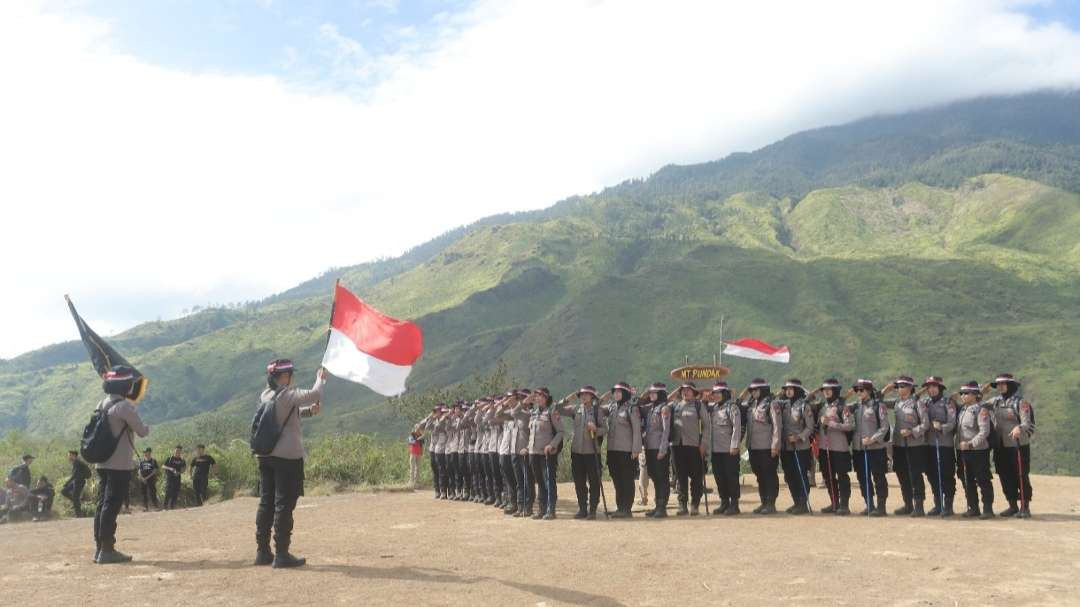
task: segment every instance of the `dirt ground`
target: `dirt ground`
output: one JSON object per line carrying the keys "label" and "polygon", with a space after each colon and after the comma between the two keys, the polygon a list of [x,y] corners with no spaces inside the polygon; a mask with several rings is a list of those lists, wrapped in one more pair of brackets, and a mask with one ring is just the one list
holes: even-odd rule
{"label": "dirt ground", "polygon": [[[130,565],[94,566],[90,519],[0,526],[0,603],[19,605],[270,605],[299,604],[398,605],[744,605],[786,603],[813,605],[1080,605],[1080,478],[1035,477],[1034,519],[982,521],[787,515],[645,519],[637,505],[634,520],[572,521],[575,508],[572,485],[560,485],[559,521],[535,521],[507,517],[488,506],[434,500],[431,493],[365,493],[301,499],[297,512],[294,552],[309,558],[309,566],[293,571],[251,567],[255,499],[241,498],[196,509],[121,516],[117,546],[136,558]],[[756,489],[743,486],[743,512],[756,506]],[[811,499],[816,510],[828,502],[826,490],[816,489]]]}

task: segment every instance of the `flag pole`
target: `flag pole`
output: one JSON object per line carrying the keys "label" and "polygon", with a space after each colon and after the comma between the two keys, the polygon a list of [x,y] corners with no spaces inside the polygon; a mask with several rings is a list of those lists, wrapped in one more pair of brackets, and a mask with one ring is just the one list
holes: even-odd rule
{"label": "flag pole", "polygon": [[326,345],[324,349],[328,348],[331,335],[332,326],[336,305],[336,297],[337,289],[340,284],[340,278],[335,280],[335,281],[329,320],[326,337]]}
{"label": "flag pole", "polygon": [[720,324],[720,335],[719,358],[719,363],[717,364],[722,364],[722,353],[724,345],[723,338],[723,333],[724,317],[722,314]]}

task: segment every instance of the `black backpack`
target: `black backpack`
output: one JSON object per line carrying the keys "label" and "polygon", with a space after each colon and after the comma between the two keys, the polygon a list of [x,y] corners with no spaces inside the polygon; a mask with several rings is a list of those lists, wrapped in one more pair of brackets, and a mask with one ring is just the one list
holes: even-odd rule
{"label": "black backpack", "polygon": [[126,422],[119,436],[113,436],[108,421],[107,407],[119,401],[115,400],[105,407],[95,410],[84,429],[80,445],[80,454],[85,461],[91,463],[104,463],[114,454],[118,446],[120,439],[127,431]]}
{"label": "black backpack", "polygon": [[270,455],[278,442],[285,426],[297,408],[295,406],[280,426],[277,422],[275,412],[276,402],[283,391],[277,393],[268,401],[261,401],[253,417],[249,444],[253,454],[263,456]]}

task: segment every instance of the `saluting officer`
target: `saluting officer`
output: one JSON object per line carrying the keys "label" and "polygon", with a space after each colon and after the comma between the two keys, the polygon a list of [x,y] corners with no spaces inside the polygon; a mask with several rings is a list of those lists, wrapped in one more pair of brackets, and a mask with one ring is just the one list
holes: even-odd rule
{"label": "saluting officer", "polygon": [[712,468],[717,491],[721,501],[712,514],[739,515],[740,484],[739,480],[741,428],[741,414],[737,402],[733,400],[731,390],[726,382],[720,381],[711,388],[708,409],[708,421],[705,425],[704,439],[710,453]]}
{"label": "saluting officer", "polygon": [[[678,486],[679,508],[676,515],[683,516],[689,514],[696,517],[699,513],[699,506],[703,491],[703,469],[705,446],[702,441],[704,426],[704,414],[700,392],[692,382],[685,382],[680,389],[680,398],[672,406],[672,427],[670,436]],[[687,510],[688,496],[692,502],[692,510]]]}
{"label": "saluting officer", "polygon": [[793,506],[787,509],[787,513],[798,515],[809,513],[808,494],[811,486],[809,480],[809,470],[811,458],[810,447],[810,440],[814,432],[814,416],[811,406],[806,400],[807,392],[799,379],[789,379],[783,386],[783,398],[779,399],[778,405],[781,413],[782,427],[782,440],[781,463],[783,468],[785,481],[793,501]]}
{"label": "saluting officer", "polygon": [[501,468],[506,497],[503,512],[507,515],[515,515],[519,509],[518,490],[520,475],[514,470],[520,470],[520,466],[515,468],[514,461],[515,454],[514,445],[517,432],[515,420],[507,414],[508,408],[513,401],[513,393],[508,393],[498,401],[494,413],[495,422],[501,424],[501,432],[498,447],[499,464]]}
{"label": "saluting officer", "polygon": [[531,413],[529,424],[530,432],[528,446],[530,465],[534,477],[540,488],[537,494],[539,510],[531,518],[549,520],[556,518],[558,453],[561,449],[563,430],[559,415],[553,406],[553,400],[547,388],[539,388],[531,394],[535,407]]}
{"label": "saluting officer", "polygon": [[862,493],[868,508],[861,513],[877,517],[886,516],[886,502],[888,495],[888,486],[886,476],[886,446],[889,441],[890,427],[886,407],[878,398],[872,380],[860,379],[853,384],[851,391],[856,395],[855,414],[855,432],[853,443],[856,471]]}
{"label": "saluting officer", "polygon": [[670,465],[669,448],[672,416],[671,407],[667,401],[666,385],[662,383],[653,383],[645,394],[645,407],[644,416],[646,420],[643,439],[646,457],[646,468],[654,488],[654,508],[646,513],[646,517],[663,518],[667,516],[666,508],[670,492]]}
{"label": "saluting officer", "polygon": [[957,416],[957,407],[954,398],[945,394],[946,388],[942,378],[938,376],[931,376],[921,385],[927,394],[921,399],[931,425],[928,434],[928,448],[932,456],[927,463],[930,468],[927,473],[933,493],[935,506],[928,514],[934,516],[952,516],[956,486],[956,476],[955,432]]}
{"label": "saluting officer", "polygon": [[614,485],[617,509],[612,518],[628,518],[632,516],[632,507],[635,493],[636,461],[642,447],[640,410],[631,401],[631,387],[623,381],[615,384],[609,393],[615,402],[607,407],[608,417],[607,421],[609,438],[607,451],[608,469]]}
{"label": "saluting officer", "polygon": [[998,444],[994,450],[994,462],[1003,494],[1009,504],[1009,508],[999,514],[1004,517],[1016,516],[1029,519],[1032,490],[1029,477],[1030,465],[1030,442],[1035,430],[1032,405],[1019,394],[1020,383],[1012,374],[1001,373],[988,386],[996,389],[998,394],[989,401],[995,419]]}
{"label": "saluting officer", "polygon": [[[598,448],[608,430],[606,409],[598,406],[596,388],[587,384],[575,393],[564,398],[557,407],[561,416],[571,418],[573,433],[571,441],[571,468],[579,510],[574,519],[595,519],[597,507],[600,501],[601,470],[598,455]],[[576,397],[579,402],[575,405],[569,400]]]}
{"label": "saluting officer", "polygon": [[924,516],[925,487],[924,476],[927,471],[928,450],[926,446],[926,435],[929,430],[931,421],[924,402],[914,394],[914,380],[909,376],[901,376],[883,388],[883,395],[896,390],[899,398],[890,402],[886,400],[886,406],[891,405],[895,413],[895,430],[892,435],[893,453],[893,469],[898,478],[904,502],[904,506],[894,511],[896,515]]}
{"label": "saluting officer", "polygon": [[[957,435],[959,449],[963,463],[965,491],[968,510],[962,515],[967,518],[978,517],[985,520],[993,517],[994,492],[990,477],[989,448],[989,440],[991,431],[991,408],[984,405],[979,401],[982,391],[977,382],[971,381],[962,386],[960,390],[962,406],[959,416]],[[979,509],[979,492],[981,492],[983,510],[981,515]]]}
{"label": "saluting officer", "polygon": [[819,389],[824,398],[818,412],[819,444],[821,448],[819,455],[819,467],[824,473],[826,484],[830,494],[830,506],[821,510],[825,513],[834,513],[842,516],[850,514],[849,503],[851,488],[849,473],[852,465],[850,449],[850,443],[855,426],[855,417],[852,407],[846,405],[841,395],[841,384],[836,378],[829,378],[824,381]]}
{"label": "saluting officer", "polygon": [[756,514],[772,514],[776,512],[775,504],[779,491],[778,464],[781,442],[781,431],[782,423],[779,403],[773,400],[768,382],[761,378],[755,378],[742,393],[741,397],[749,396],[741,405],[747,409],[746,439],[751,467],[756,478],[761,505],[752,512]]}

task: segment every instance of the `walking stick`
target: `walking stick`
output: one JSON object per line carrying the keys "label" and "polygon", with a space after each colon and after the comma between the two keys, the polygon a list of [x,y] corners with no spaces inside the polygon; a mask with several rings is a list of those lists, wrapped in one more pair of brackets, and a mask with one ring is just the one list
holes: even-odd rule
{"label": "walking stick", "polygon": [[912,470],[910,458],[911,458],[911,454],[909,446],[910,437],[904,437],[904,451],[906,466],[908,473],[908,477],[907,482],[909,495],[911,495],[913,500],[915,499],[914,492],[914,476]]}
{"label": "walking stick", "polygon": [[835,478],[833,474],[833,469],[831,463],[831,452],[829,448],[828,427],[826,427],[824,437],[824,443],[826,451],[826,462],[829,476],[827,482],[827,486],[829,490],[831,503],[834,511],[838,508],[838,487],[834,487],[834,482]]}
{"label": "walking stick", "polygon": [[801,463],[799,462],[798,451],[796,447],[792,451],[798,474],[799,474],[800,484],[803,489],[806,508],[811,514],[813,513],[809,503],[808,488],[806,483],[806,479],[802,471]]}
{"label": "walking stick", "polygon": [[712,426],[712,410],[706,405],[710,426],[710,443],[709,448],[706,453],[703,453],[701,458],[703,463],[702,474],[702,489],[705,501],[706,511],[707,517],[711,513],[708,495],[707,480],[707,473],[706,468],[707,464],[706,459],[712,452],[712,446],[714,438],[714,432]]}
{"label": "walking stick", "polygon": [[1023,474],[1023,467],[1019,440],[1017,440],[1017,446],[1016,450],[1017,456],[1017,464],[1018,478],[1017,480],[1022,509],[1021,513],[1027,508],[1024,490]]}
{"label": "walking stick", "polygon": [[530,487],[527,479],[527,461],[528,455],[526,454],[522,460],[522,489],[521,493],[522,501],[521,507],[523,512],[525,511],[529,496]]}
{"label": "walking stick", "polygon": [[939,437],[936,433],[934,438],[935,442],[935,451],[937,463],[939,482],[939,497],[941,505],[940,512],[941,516],[945,517],[945,504],[944,493],[943,476],[940,449]]}
{"label": "walking stick", "polygon": [[866,445],[863,445],[864,457],[864,489],[867,508],[867,516],[871,516],[870,485],[869,465],[868,456],[868,450],[866,449]]}
{"label": "walking stick", "polygon": [[606,497],[602,477],[602,470],[600,460],[600,455],[598,443],[597,443],[595,431],[590,431],[591,436],[596,458],[596,465],[598,476],[598,480],[605,518],[610,518],[610,514],[606,502]]}
{"label": "walking stick", "polygon": [[546,497],[545,504],[546,513],[553,513],[554,507],[552,496],[552,488],[549,467],[549,458],[552,455],[545,452],[544,457],[543,466]]}

